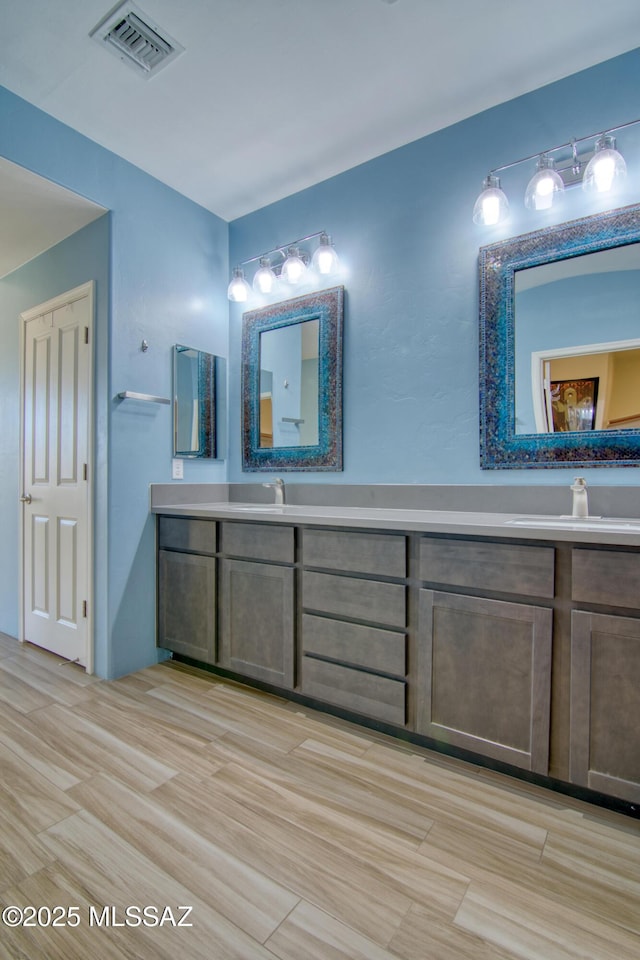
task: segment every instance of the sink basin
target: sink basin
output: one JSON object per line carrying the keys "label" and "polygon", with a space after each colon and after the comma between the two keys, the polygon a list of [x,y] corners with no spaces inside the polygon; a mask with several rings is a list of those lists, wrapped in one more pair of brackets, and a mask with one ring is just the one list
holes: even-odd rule
{"label": "sink basin", "polygon": [[505,521],[505,525],[522,526],[549,529],[597,531],[610,532],[640,532],[640,520],[620,518],[611,518],[595,517],[579,518],[568,516],[537,516],[535,517],[522,517]]}
{"label": "sink basin", "polygon": [[283,506],[269,505],[238,504],[230,503],[229,507],[235,511],[254,513],[283,513]]}

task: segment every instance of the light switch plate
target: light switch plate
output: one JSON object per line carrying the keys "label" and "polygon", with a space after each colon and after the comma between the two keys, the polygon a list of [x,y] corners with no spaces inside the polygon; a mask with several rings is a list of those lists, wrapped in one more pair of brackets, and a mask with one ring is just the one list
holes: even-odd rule
{"label": "light switch plate", "polygon": [[172,459],[172,479],[183,479],[184,475],[184,463],[182,459]]}

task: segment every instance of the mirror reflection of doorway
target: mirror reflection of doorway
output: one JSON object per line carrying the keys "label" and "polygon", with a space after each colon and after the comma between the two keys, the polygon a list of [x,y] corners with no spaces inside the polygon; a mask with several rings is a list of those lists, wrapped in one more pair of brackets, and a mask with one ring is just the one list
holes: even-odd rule
{"label": "mirror reflection of doorway", "polygon": [[288,324],[260,333],[260,417],[259,442],[261,448],[277,448],[315,446],[319,441],[319,320],[313,319]]}
{"label": "mirror reflection of doorway", "polygon": [[640,425],[640,339],[583,345],[534,352],[531,356],[532,397],[536,432],[541,433],[633,429]]}
{"label": "mirror reflection of doorway", "polygon": [[260,371],[260,447],[265,448],[273,448],[273,372],[262,369]]}

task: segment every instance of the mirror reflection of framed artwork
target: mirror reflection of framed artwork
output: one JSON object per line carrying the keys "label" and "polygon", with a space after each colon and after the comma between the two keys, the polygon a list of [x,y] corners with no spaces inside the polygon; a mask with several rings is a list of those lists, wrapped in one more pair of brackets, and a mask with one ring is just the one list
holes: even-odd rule
{"label": "mirror reflection of framed artwork", "polygon": [[567,432],[591,430],[595,429],[599,378],[595,377],[576,380],[549,381],[548,402],[550,415],[549,420],[549,429],[554,432]]}

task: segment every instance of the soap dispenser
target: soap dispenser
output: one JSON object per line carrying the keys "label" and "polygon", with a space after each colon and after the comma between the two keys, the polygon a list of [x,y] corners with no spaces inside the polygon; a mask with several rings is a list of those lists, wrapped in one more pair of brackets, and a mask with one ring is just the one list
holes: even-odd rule
{"label": "soap dispenser", "polygon": [[570,488],[573,494],[572,516],[578,518],[588,518],[588,504],[587,485],[586,480],[582,477],[576,477]]}

